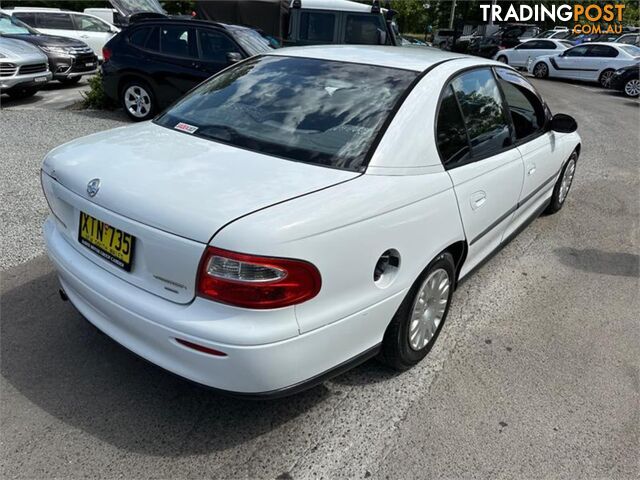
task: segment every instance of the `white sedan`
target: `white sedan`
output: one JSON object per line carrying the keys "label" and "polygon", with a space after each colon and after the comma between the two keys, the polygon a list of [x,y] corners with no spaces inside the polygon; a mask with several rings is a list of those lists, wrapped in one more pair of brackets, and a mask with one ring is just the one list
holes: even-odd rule
{"label": "white sedan", "polygon": [[554,213],[563,206],[573,178],[581,146],[574,119],[562,114],[552,116],[536,90],[516,71],[497,62],[426,49],[362,46],[322,46],[287,49],[243,61],[211,78],[152,121],[95,134],[55,148],[43,161],[41,179],[51,213],[44,226],[48,254],[58,271],[63,299],[69,299],[86,319],[127,348],[171,372],[216,389],[252,396],[275,396],[297,392],[377,354],[395,369],[405,370],[420,361],[432,347],[444,324],[456,284],[543,210]]}
{"label": "white sedan", "polygon": [[534,59],[540,56],[560,53],[573,46],[570,42],[562,40],[546,39],[541,39],[536,38],[525,41],[513,48],[498,51],[494,57],[498,61],[515,67],[522,68],[526,67],[527,62],[530,58]]}
{"label": "white sedan", "polygon": [[632,45],[608,42],[588,42],[568,49],[561,53],[548,56],[542,56],[535,59],[529,59],[527,63],[527,70],[538,78],[559,78],[597,82],[603,87],[609,88],[613,74],[620,68],[637,64],[640,60],[640,48]]}

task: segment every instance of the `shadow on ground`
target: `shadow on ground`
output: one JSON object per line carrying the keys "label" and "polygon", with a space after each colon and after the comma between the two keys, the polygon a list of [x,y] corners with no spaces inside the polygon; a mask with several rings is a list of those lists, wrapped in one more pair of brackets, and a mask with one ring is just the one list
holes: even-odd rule
{"label": "shadow on ground", "polygon": [[640,258],[638,255],[618,252],[608,252],[597,249],[581,249],[567,247],[554,250],[562,264],[588,272],[611,275],[640,278]]}

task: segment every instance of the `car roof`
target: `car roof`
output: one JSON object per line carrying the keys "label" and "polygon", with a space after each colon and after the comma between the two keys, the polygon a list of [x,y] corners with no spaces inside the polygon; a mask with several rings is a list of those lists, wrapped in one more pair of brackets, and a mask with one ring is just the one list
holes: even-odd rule
{"label": "car roof", "polygon": [[301,0],[301,8],[306,9],[312,9],[333,10],[340,11],[363,12],[371,12],[372,5],[370,2],[369,5],[347,0]]}
{"label": "car roof", "polygon": [[320,45],[316,46],[290,47],[275,50],[265,55],[283,56],[318,59],[348,63],[355,63],[376,66],[409,70],[421,72],[442,61],[451,59],[462,58],[469,60],[475,60],[477,65],[505,65],[498,62],[478,57],[473,57],[432,48],[410,48],[394,46],[345,45]]}

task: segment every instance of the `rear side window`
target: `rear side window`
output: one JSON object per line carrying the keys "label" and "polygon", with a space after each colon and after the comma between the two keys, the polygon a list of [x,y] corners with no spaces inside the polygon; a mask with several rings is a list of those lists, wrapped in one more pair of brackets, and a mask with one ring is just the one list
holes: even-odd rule
{"label": "rear side window", "polygon": [[504,109],[499,88],[491,70],[487,69],[478,69],[460,75],[452,81],[452,86],[461,109],[470,140],[472,155],[476,157],[483,157],[498,153],[503,149],[511,145],[511,135]]}
{"label": "rear side window", "polygon": [[455,162],[462,160],[469,154],[469,147],[464,122],[457,104],[451,85],[448,85],[444,91],[438,114],[436,128],[437,144],[443,163],[445,167],[450,166]]}
{"label": "rear side window", "polygon": [[148,35],[151,30],[150,26],[145,28],[139,28],[135,30],[129,34],[129,43],[135,46],[140,48],[144,48]]}
{"label": "rear side window", "polygon": [[62,13],[38,13],[37,16],[38,28],[55,29],[76,30],[74,25],[70,14]]}
{"label": "rear side window", "polygon": [[110,32],[111,29],[109,25],[97,19],[88,16],[82,15],[74,15],[76,25],[79,30],[85,31],[105,33]]}
{"label": "rear side window", "polygon": [[546,40],[542,40],[537,42],[538,44],[536,48],[541,49],[548,49],[552,50],[556,48],[556,46],[553,42]]}
{"label": "rear side window", "polygon": [[302,12],[300,15],[300,23],[299,36],[301,40],[320,43],[322,42],[327,43],[333,42],[335,26],[335,15],[331,13],[309,12]]}
{"label": "rear side window", "polygon": [[570,49],[565,52],[565,55],[571,57],[582,57],[586,56],[588,48],[587,46],[581,45],[582,46],[575,47]]}
{"label": "rear side window", "polygon": [[378,15],[366,14],[348,14],[346,17],[346,22],[345,43],[350,44],[361,44],[378,45],[379,29],[381,32],[385,25],[381,25],[382,18]]}
{"label": "rear side window", "polygon": [[161,28],[160,43],[162,53],[167,55],[180,57],[197,58],[197,46],[194,28],[177,25],[167,26]]}
{"label": "rear side window", "polygon": [[17,12],[13,14],[13,17],[25,23],[30,26],[35,28],[36,26],[36,15],[35,13],[27,12]]}
{"label": "rear side window", "polygon": [[499,68],[495,70],[498,76],[498,81],[503,92],[511,117],[514,126],[516,139],[521,140],[541,132],[545,124],[546,115],[544,106],[530,84],[522,77],[516,73],[510,70]]}
{"label": "rear side window", "polygon": [[594,57],[599,57],[612,58],[618,56],[618,51],[614,48],[609,46],[603,45],[591,45],[587,56]]}

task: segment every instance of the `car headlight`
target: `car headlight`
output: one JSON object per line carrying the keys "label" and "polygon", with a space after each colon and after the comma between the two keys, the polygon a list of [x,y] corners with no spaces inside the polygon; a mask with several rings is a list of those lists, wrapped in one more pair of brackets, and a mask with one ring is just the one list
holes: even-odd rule
{"label": "car headlight", "polygon": [[46,46],[41,46],[40,48],[44,51],[48,53],[70,54],[71,50],[67,47]]}

